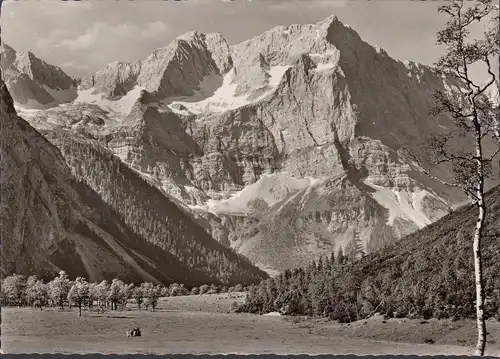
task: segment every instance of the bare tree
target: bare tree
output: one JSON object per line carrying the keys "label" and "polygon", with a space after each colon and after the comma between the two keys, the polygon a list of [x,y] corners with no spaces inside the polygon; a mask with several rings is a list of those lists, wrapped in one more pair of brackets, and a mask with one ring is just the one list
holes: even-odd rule
{"label": "bare tree", "polygon": [[[434,94],[434,106],[431,111],[431,115],[450,114],[456,126],[450,132],[434,134],[430,139],[428,145],[429,163],[437,165],[444,163],[451,165],[452,180],[444,180],[431,174],[431,164],[425,170],[416,156],[412,155],[424,173],[443,184],[461,189],[478,209],[477,219],[474,231],[473,247],[475,274],[477,329],[478,333],[476,355],[484,355],[486,343],[486,326],[484,314],[485,299],[484,294],[481,243],[485,218],[487,211],[485,200],[485,180],[492,176],[492,163],[495,157],[500,151],[500,128],[497,107],[487,95],[492,86],[497,86],[495,74],[491,64],[492,58],[499,55],[498,22],[498,7],[489,0],[479,0],[466,7],[463,0],[454,0],[439,7],[439,12],[447,14],[449,18],[444,29],[438,32],[438,45],[445,45],[446,51],[436,64],[437,70],[442,74],[457,80],[463,84],[463,88],[458,90],[439,91]],[[489,19],[490,23],[482,39],[468,39],[470,26]],[[485,83],[476,83],[471,76],[470,68],[479,64],[485,67],[489,78]],[[498,140],[498,148],[488,153],[486,141],[495,144]],[[469,148],[453,148],[454,141],[463,145],[472,144]],[[470,142],[464,141],[465,137],[473,140]]]}

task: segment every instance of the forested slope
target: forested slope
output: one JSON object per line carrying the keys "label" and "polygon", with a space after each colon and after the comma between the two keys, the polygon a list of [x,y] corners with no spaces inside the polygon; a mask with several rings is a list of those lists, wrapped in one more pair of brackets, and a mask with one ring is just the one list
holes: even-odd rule
{"label": "forested slope", "polygon": [[[351,321],[365,318],[377,312],[390,316],[409,317],[462,318],[475,316],[475,293],[472,239],[478,209],[473,206],[466,206],[396,243],[356,261],[352,261],[341,254],[330,258],[322,258],[306,268],[298,268],[262,282],[253,288],[246,304],[241,307],[240,311],[263,312],[283,309],[290,314],[304,314],[326,316],[343,321]],[[486,301],[485,315],[500,317],[500,187],[496,187],[487,194],[488,211],[482,247],[483,251]]]}
{"label": "forested slope", "polygon": [[253,266],[249,260],[217,242],[185,212],[126,165],[110,151],[95,142],[72,133],[45,131],[44,135],[60,149],[75,177],[95,190],[99,195],[113,210],[117,212],[132,231],[159,250],[173,255],[184,266],[216,281],[233,285],[254,283],[268,276],[264,272]]}

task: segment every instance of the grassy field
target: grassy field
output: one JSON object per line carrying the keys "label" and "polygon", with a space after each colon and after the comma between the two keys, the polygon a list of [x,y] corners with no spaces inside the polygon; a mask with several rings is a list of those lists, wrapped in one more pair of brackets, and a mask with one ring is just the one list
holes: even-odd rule
{"label": "grassy field", "polygon": [[[53,309],[37,310],[29,308],[2,308],[2,348],[5,353],[112,353],[123,354],[130,353],[153,354],[180,353],[210,354],[221,353],[336,354],[409,354],[432,355],[444,354],[465,355],[473,354],[475,330],[473,321],[423,321],[394,319],[386,321],[379,317],[350,324],[340,324],[322,319],[309,319],[294,317],[264,316],[234,313],[231,308],[234,301],[243,302],[244,294],[235,295],[222,294],[198,296],[162,298],[157,313],[138,311],[132,303],[125,311],[109,312],[101,314],[85,311],[78,317],[76,311]],[[500,322],[493,321],[488,323],[489,339],[487,355],[500,356]],[[125,336],[126,330],[136,326],[141,327],[142,337],[129,338]],[[433,344],[425,343],[431,339],[435,340]]]}

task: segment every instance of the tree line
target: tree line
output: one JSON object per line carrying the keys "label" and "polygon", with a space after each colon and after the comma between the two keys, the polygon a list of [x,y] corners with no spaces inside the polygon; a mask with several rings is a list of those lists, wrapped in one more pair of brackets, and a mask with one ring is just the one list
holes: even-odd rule
{"label": "tree line", "polygon": [[[315,317],[325,317],[342,322],[349,322],[365,319],[377,313],[389,317],[453,319],[475,318],[474,260],[472,250],[472,233],[458,229],[474,223],[474,214],[470,207],[461,209],[424,229],[378,251],[358,259],[340,251],[337,255],[323,256],[306,266],[289,270],[275,277],[264,280],[257,285],[250,286],[246,301],[238,308],[237,312],[264,313],[278,311],[287,315],[303,315]],[[487,218],[483,242],[484,276],[485,282],[485,318],[495,317],[500,320],[500,262],[498,258],[500,231],[498,220],[500,213],[500,187],[489,193],[490,213]]]}
{"label": "tree line", "polygon": [[145,282],[138,285],[127,283],[117,278],[110,281],[104,280],[99,283],[89,282],[84,277],[78,277],[74,280],[70,279],[65,271],[61,271],[55,278],[47,283],[35,275],[27,277],[23,275],[15,274],[2,278],[0,300],[2,306],[16,306],[23,307],[30,306],[42,309],[46,307],[77,308],[80,316],[84,307],[90,310],[94,309],[99,311],[108,310],[124,310],[129,300],[134,300],[139,310],[143,309],[155,311],[160,297],[212,294],[244,291],[248,289],[240,284],[231,287],[212,284],[189,288],[182,284],[174,283],[167,286]]}

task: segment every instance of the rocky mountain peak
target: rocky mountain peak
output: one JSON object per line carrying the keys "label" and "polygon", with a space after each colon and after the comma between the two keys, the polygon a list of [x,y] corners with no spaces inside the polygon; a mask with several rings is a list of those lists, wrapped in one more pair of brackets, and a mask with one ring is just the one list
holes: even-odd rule
{"label": "rocky mountain peak", "polygon": [[299,56],[304,53],[313,53],[322,54],[327,50],[333,51],[337,41],[341,42],[354,40],[361,41],[361,39],[355,31],[341,22],[335,15],[331,16],[315,24],[296,24],[288,26],[278,26],[255,37],[254,38],[232,46],[233,57],[245,61],[250,53],[261,53],[271,66],[282,65],[286,65],[290,60]]}
{"label": "rocky mountain peak", "polygon": [[14,61],[16,57],[16,53],[14,49],[5,43],[3,42],[1,43],[0,44],[0,63],[2,68],[2,72],[9,68]]}
{"label": "rocky mountain peak", "polygon": [[180,36],[167,47],[155,50],[144,62],[137,80],[137,84],[148,91],[163,99],[174,97],[194,95],[200,84],[209,76],[221,76],[229,70],[232,62],[227,42],[218,34],[205,34],[195,31]]}
{"label": "rocky mountain peak", "polygon": [[54,90],[64,90],[68,89],[74,85],[74,80],[63,71],[60,67],[49,64],[35,56],[32,52],[28,51],[26,52],[22,51],[16,53],[16,58],[13,64],[19,72],[28,74],[30,78],[38,83],[45,85]]}
{"label": "rocky mountain peak", "polygon": [[1,63],[4,80],[6,82],[14,101],[22,106],[29,108],[47,108],[58,104],[73,101],[76,97],[76,82],[59,67],[49,64],[35,56],[32,52],[26,51],[16,52],[13,48],[2,42],[0,53],[2,58]]}
{"label": "rocky mountain peak", "polygon": [[166,47],[155,49],[146,59],[132,63],[119,61],[107,65],[94,74],[82,79],[79,89],[83,92],[81,101],[99,101],[103,98],[112,101],[120,100],[125,96],[136,98],[139,91],[144,90],[148,92],[150,101],[163,101],[172,97],[193,96],[201,83],[209,77],[209,82],[222,83],[221,76],[229,71],[232,66],[232,61],[226,40],[219,33],[207,34],[195,31],[182,34]]}
{"label": "rocky mountain peak", "polygon": [[80,90],[90,90],[94,93],[99,93],[105,96],[104,98],[112,100],[119,99],[127,93],[134,87],[141,68],[141,62],[130,62],[117,61],[107,65],[103,68],[99,70],[94,74],[83,79],[79,87]]}
{"label": "rocky mountain peak", "polygon": [[198,31],[190,31],[185,33],[178,36],[175,40],[175,41],[196,42],[204,42],[206,37],[206,35]]}

